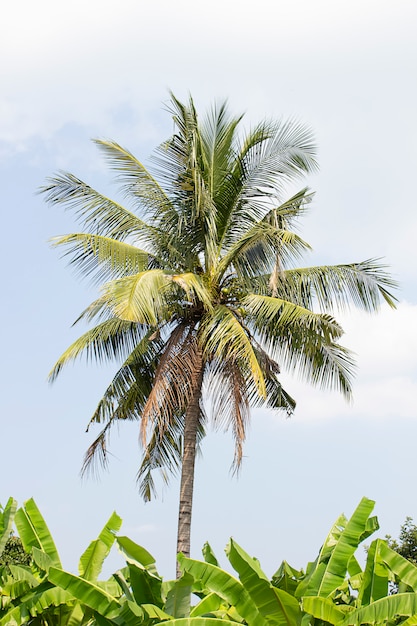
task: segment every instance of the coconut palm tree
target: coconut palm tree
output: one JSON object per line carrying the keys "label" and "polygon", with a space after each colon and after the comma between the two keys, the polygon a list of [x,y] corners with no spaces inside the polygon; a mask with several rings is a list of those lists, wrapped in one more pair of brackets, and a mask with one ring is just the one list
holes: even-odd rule
{"label": "coconut palm tree", "polygon": [[351,353],[338,343],[343,331],[332,312],[352,303],[368,311],[376,310],[381,300],[396,306],[390,291],[396,286],[377,259],[346,265],[303,268],[296,265],[309,246],[296,232],[297,221],[306,211],[313,195],[305,188],[286,199],[287,186],[316,168],[315,147],[310,131],[296,122],[262,122],[244,135],[240,131],[242,117],[231,117],[225,104],[217,105],[200,121],[191,98],[185,106],[172,95],[169,109],[175,123],[174,135],[155,150],[152,173],[127,150],[112,141],[96,140],[132,209],[107,198],[70,173],[58,173],[42,189],[49,203],[73,210],[85,231],[55,238],[53,242],[83,274],[101,283],[101,294],[79,317],[96,325],[72,344],[57,361],[49,377],[54,380],[66,364],[82,355],[100,362],[115,358],[123,362],[101,399],[89,424],[101,424],[102,430],[87,451],[83,470],[108,463],[108,431],[122,420],[139,420],[144,453],[138,476],[141,495],[148,501],[154,491],[153,470],[160,469],[165,480],[171,472],[181,472],[178,550],[189,556],[195,456],[210,415],[215,425],[232,429],[235,442],[234,469],[239,468],[250,408],[260,405],[292,414],[296,401],[280,386],[280,366],[319,386],[339,390],[349,399],[354,363]]}

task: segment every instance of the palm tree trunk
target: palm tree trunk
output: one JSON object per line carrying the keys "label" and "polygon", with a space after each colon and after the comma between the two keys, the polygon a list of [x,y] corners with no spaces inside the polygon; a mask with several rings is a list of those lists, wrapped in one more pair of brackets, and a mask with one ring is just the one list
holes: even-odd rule
{"label": "palm tree trunk", "polygon": [[[197,433],[200,416],[200,405],[203,376],[203,360],[201,350],[197,351],[197,360],[192,379],[192,395],[185,414],[184,435],[184,444],[181,477],[177,543],[177,553],[182,552],[186,557],[190,557],[191,521],[193,496],[194,474],[196,451]],[[178,579],[181,573],[177,562],[176,574]]]}

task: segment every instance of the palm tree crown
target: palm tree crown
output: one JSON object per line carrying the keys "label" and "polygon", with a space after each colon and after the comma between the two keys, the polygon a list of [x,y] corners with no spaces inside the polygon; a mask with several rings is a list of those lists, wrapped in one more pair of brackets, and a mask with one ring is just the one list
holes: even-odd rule
{"label": "palm tree crown", "polygon": [[100,423],[103,428],[85,455],[84,470],[96,461],[106,466],[108,433],[119,420],[139,420],[144,453],[138,474],[141,496],[150,500],[154,487],[152,471],[160,468],[163,476],[181,470],[181,482],[178,550],[189,554],[191,513],[195,454],[208,418],[202,399],[209,396],[213,423],[232,430],[235,442],[234,468],[240,465],[250,407],[263,406],[292,413],[296,403],[282,387],[278,375],[282,366],[320,387],[335,388],[349,398],[354,364],[351,353],[338,343],[343,331],[331,313],[352,303],[370,312],[377,309],[381,299],[395,307],[395,299],[390,292],[396,285],[377,259],[346,265],[303,268],[296,266],[309,246],[296,232],[297,221],[305,212],[313,195],[305,187],[287,200],[285,194],[288,184],[316,168],[314,143],[310,132],[294,121],[281,123],[263,122],[244,135],[239,132],[242,117],[231,117],[225,104],[217,105],[200,121],[191,98],[185,106],[172,95],[170,107],[176,133],[155,151],[153,175],[129,152],[113,141],[96,140],[116,176],[122,192],[135,209],[130,210],[102,195],[71,174],[59,172],[43,189],[48,202],[72,209],[85,231],[55,238],[53,244],[60,247],[81,272],[102,284],[100,296],[79,317],[97,324],[75,341],[58,360],[49,376],[54,380],[65,364],[83,354],[100,362],[114,358],[124,361],[100,401],[90,423]]}

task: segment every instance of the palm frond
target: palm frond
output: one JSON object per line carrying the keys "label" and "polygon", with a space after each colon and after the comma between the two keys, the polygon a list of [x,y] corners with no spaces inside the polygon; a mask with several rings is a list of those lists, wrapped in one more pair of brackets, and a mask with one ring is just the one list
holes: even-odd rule
{"label": "palm frond", "polygon": [[343,330],[333,317],[327,314],[319,314],[292,303],[276,298],[251,294],[242,302],[250,318],[249,324],[254,327],[262,343],[274,357],[289,371],[298,373],[301,378],[323,388],[333,388],[340,391],[349,399],[351,395],[351,382],[355,367],[352,355],[347,349],[339,345],[336,341],[343,335]]}
{"label": "palm frond", "polygon": [[282,275],[282,281],[277,289],[288,298],[299,303],[303,303],[310,308],[316,301],[321,310],[343,310],[352,305],[368,312],[377,311],[382,299],[392,308],[396,307],[397,298],[391,292],[398,287],[397,281],[393,280],[386,270],[386,266],[380,263],[380,259],[370,259],[363,262],[343,265],[300,268],[285,270]]}
{"label": "palm frond", "polygon": [[93,328],[89,330],[81,336],[68,347],[55,364],[48,376],[49,381],[53,382],[67,364],[84,355],[88,361],[92,361],[103,362],[115,359],[124,358],[129,354],[142,339],[149,329],[141,325],[119,319],[114,317],[105,321]]}
{"label": "palm frond", "polygon": [[44,193],[46,202],[53,205],[63,205],[66,209],[74,211],[76,218],[87,231],[100,235],[111,237],[123,242],[127,238],[135,240],[144,235],[151,240],[154,229],[136,215],[118,203],[98,192],[72,174],[61,171],[54,176],[47,178],[47,184],[40,189],[40,193]]}
{"label": "palm frond", "polygon": [[171,93],[171,104],[170,109],[178,131],[158,149],[153,160],[158,166],[159,175],[166,183],[176,201],[177,206],[181,206],[181,211],[174,211],[169,215],[163,215],[164,221],[164,227],[181,239],[185,252],[190,247],[204,257],[204,265],[208,272],[215,262],[217,247],[216,207],[210,190],[211,178],[204,156],[204,149],[196,111],[191,98],[187,108],[182,104]]}
{"label": "palm frond", "polygon": [[[168,484],[170,475],[175,476],[181,468],[183,449],[184,414],[174,414],[171,421],[166,423],[162,434],[159,427],[160,426],[155,424],[150,438],[143,455],[143,459],[137,474],[137,482],[139,489],[139,493],[145,502],[150,501],[152,497],[157,495],[156,487],[153,476],[153,474],[157,469],[164,483]],[[205,435],[204,420],[201,419],[198,426],[196,446],[199,453],[201,442]]]}
{"label": "palm frond", "polygon": [[238,276],[244,276],[249,277],[261,274],[268,270],[271,272],[276,262],[276,254],[280,252],[281,263],[288,266],[294,258],[300,258],[303,252],[310,249],[309,244],[296,234],[290,231],[279,228],[265,221],[261,221],[255,224],[243,234],[241,238],[224,254],[218,265],[217,272],[218,277],[221,278],[228,268],[233,267],[237,272]]}
{"label": "palm frond", "polygon": [[213,309],[212,299],[212,295],[204,282],[203,278],[191,272],[188,272],[183,274],[174,274],[172,277],[173,282],[179,285],[183,289],[186,294],[188,301],[194,305],[201,302],[205,309],[209,311]]}
{"label": "palm frond", "polygon": [[341,337],[344,331],[334,318],[326,314],[315,313],[308,309],[292,302],[286,301],[280,298],[255,294],[251,294],[242,299],[242,305],[247,313],[250,317],[250,323],[255,329],[263,341],[266,341],[268,332],[270,334],[271,342],[279,341],[279,335],[282,329],[289,328],[293,325],[297,329],[302,326],[322,335],[328,341],[332,341]]}
{"label": "palm frond", "polygon": [[125,196],[133,198],[139,201],[141,209],[146,214],[150,214],[153,218],[155,211],[170,211],[172,207],[172,203],[169,197],[165,191],[142,163],[129,151],[113,141],[101,139],[93,140],[104,155],[111,168],[117,175],[117,179]]}
{"label": "palm frond", "polygon": [[227,307],[223,305],[219,305],[214,308],[212,313],[206,315],[202,322],[200,333],[201,343],[204,347],[204,352],[207,359],[222,359],[227,360],[232,359],[245,362],[250,371],[256,385],[259,393],[262,397],[266,396],[265,382],[262,370],[255,354],[248,332],[242,325],[234,313]]}
{"label": "palm frond", "polygon": [[[235,445],[234,461],[232,467],[234,472],[238,471],[242,462],[243,444],[246,438],[246,431],[250,413],[250,408],[248,394],[248,381],[251,377],[247,375],[247,368],[245,363],[240,363],[237,359],[231,358],[227,359],[217,359],[210,365],[210,377],[207,384],[212,401],[212,415],[214,426],[218,428],[222,428],[226,431],[231,429]],[[242,371],[242,364],[245,369]]]}
{"label": "palm frond", "polygon": [[114,311],[114,315],[126,321],[132,321],[153,326],[168,319],[171,313],[168,307],[167,292],[173,284],[171,276],[162,270],[157,269],[140,272],[132,276],[126,276],[106,283],[103,287],[103,296],[107,301],[109,307]]}
{"label": "palm frond", "polygon": [[133,420],[140,420],[143,408],[151,390],[159,357],[163,344],[160,340],[153,339],[153,334],[149,331],[137,344],[116,374],[100,400],[94,413],[91,418],[87,427],[87,432],[93,424],[104,423],[104,427],[94,441],[89,447],[85,455],[81,474],[85,474],[90,472],[95,473],[99,466],[103,468],[107,467],[108,443],[111,428],[120,421]]}
{"label": "palm frond", "polygon": [[196,361],[197,353],[196,340],[192,329],[185,323],[181,323],[173,328],[161,354],[155,374],[153,387],[149,394],[142,412],[141,431],[141,440],[145,447],[148,436],[148,425],[158,423],[162,435],[166,423],[170,423],[175,415],[184,413],[191,398],[192,391],[191,386],[192,376]]}
{"label": "palm frond", "polygon": [[65,251],[62,256],[69,259],[70,264],[76,267],[80,276],[85,277],[93,276],[93,282],[98,283],[127,275],[135,274],[157,265],[156,259],[149,253],[125,242],[119,241],[113,238],[86,233],[72,233],[74,234],[51,238],[52,247],[63,247]]}

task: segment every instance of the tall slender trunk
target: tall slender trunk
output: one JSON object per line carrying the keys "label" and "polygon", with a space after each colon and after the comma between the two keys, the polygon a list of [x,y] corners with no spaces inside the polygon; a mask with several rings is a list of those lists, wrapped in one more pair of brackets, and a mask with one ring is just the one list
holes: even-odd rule
{"label": "tall slender trunk", "polygon": [[[200,405],[203,377],[203,360],[201,351],[198,350],[195,368],[192,377],[192,393],[190,401],[185,414],[184,437],[184,444],[181,477],[177,543],[177,553],[181,552],[188,557],[190,556],[191,522],[193,497],[194,474],[196,451],[197,434],[200,415]],[[181,574],[178,562],[176,572],[178,578]]]}

